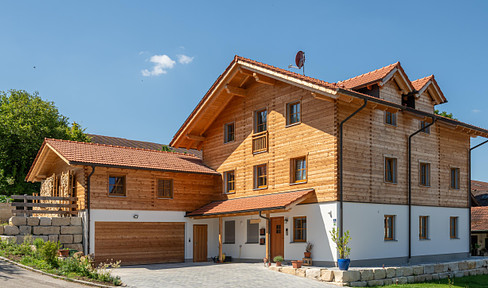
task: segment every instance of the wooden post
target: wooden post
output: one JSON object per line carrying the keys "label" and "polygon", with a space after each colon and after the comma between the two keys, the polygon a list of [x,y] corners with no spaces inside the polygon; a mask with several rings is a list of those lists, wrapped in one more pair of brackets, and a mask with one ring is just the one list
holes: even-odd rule
{"label": "wooden post", "polygon": [[270,215],[269,213],[265,213],[267,219],[268,218],[266,221],[266,233],[265,237],[266,247],[266,257],[269,263],[271,262],[270,255],[270,245],[271,247],[270,239],[269,235],[270,235],[271,224],[269,218],[270,220]]}
{"label": "wooden post", "polygon": [[222,245],[222,228],[223,224],[222,217],[219,217],[219,262],[223,262]]}
{"label": "wooden post", "polygon": [[[24,206],[24,211],[28,210],[27,209],[27,194],[24,194],[24,200],[23,198]],[[27,215],[27,213],[24,213],[23,216],[26,217]]]}

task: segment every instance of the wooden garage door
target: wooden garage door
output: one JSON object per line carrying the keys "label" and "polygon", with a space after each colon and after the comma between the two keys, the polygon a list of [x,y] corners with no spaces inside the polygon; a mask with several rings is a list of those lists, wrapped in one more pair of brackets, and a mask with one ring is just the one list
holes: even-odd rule
{"label": "wooden garage door", "polygon": [[165,222],[95,222],[95,259],[97,262],[106,261],[111,259],[118,260],[122,260],[121,265],[145,264],[154,263],[179,262],[184,262],[185,228],[185,223]]}

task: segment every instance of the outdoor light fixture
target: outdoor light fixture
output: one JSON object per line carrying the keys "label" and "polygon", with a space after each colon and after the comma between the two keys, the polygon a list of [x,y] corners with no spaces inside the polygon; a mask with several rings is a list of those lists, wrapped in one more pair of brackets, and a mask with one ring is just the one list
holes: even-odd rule
{"label": "outdoor light fixture", "polygon": [[288,218],[286,218],[288,217],[284,218],[285,223],[288,223]]}
{"label": "outdoor light fixture", "polygon": [[138,214],[134,214],[133,217],[134,219],[138,219],[139,217],[139,215]]}

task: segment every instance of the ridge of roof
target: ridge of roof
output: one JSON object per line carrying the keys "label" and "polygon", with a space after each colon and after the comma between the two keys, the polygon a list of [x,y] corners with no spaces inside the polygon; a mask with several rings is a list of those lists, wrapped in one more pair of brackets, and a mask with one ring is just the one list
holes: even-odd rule
{"label": "ridge of roof", "polygon": [[434,79],[434,75],[430,75],[413,81],[411,82],[415,89],[418,90],[422,89],[431,79]]}
{"label": "ridge of roof", "polygon": [[193,154],[187,154],[179,152],[154,150],[142,148],[138,148],[123,146],[96,143],[67,140],[51,138],[45,138],[45,142],[48,143],[49,141],[60,142],[70,143],[81,144],[99,146],[103,147],[120,148],[130,150],[135,150],[151,152],[162,153],[173,154],[178,155],[187,156],[195,158],[200,159],[200,158]]}
{"label": "ridge of roof", "polygon": [[[338,81],[337,84],[341,84],[348,88],[353,88],[359,86],[379,80],[383,78],[395,68],[400,65],[400,61],[398,61],[394,63],[377,69],[366,73],[362,74],[356,76],[342,81]],[[358,83],[355,83],[354,82],[360,79],[360,78],[364,78],[368,76],[367,81],[358,81]],[[354,83],[354,85],[350,84],[351,83]],[[373,75],[372,79],[370,77]]]}

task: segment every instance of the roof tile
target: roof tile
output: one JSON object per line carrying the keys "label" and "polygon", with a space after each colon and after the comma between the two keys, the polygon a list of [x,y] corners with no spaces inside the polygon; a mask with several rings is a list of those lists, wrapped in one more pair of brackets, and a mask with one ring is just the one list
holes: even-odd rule
{"label": "roof tile", "polygon": [[386,66],[357,76],[337,83],[345,86],[344,87],[350,89],[361,86],[367,84],[376,82],[381,80],[385,77],[394,69],[400,65],[400,61]]}
{"label": "roof tile", "polygon": [[480,206],[482,207],[472,207],[471,210],[471,219],[472,217],[471,226],[471,231],[488,231],[488,207],[484,206]]}

